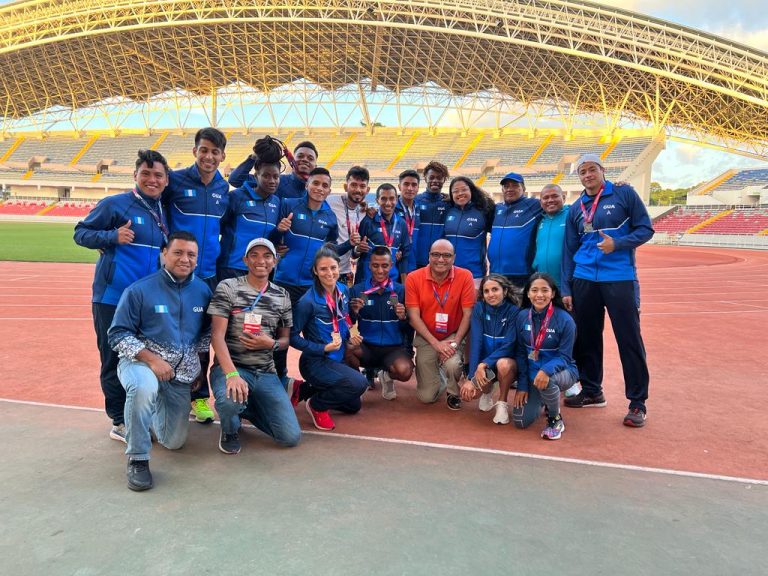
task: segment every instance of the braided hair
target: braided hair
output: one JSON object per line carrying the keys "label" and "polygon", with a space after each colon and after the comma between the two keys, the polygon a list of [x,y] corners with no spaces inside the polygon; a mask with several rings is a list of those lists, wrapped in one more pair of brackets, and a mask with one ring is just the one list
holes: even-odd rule
{"label": "braided hair", "polygon": [[285,148],[283,143],[279,140],[268,135],[255,141],[253,148],[253,152],[255,157],[254,171],[258,171],[262,167],[266,165],[273,165],[277,167],[279,172],[283,172],[285,168],[282,160],[285,156]]}

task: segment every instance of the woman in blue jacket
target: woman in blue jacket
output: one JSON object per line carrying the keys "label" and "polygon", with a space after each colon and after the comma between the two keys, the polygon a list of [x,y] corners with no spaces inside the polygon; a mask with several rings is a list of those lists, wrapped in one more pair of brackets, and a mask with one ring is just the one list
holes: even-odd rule
{"label": "woman in blue jacket", "polygon": [[518,305],[519,299],[512,285],[504,276],[492,274],[483,279],[480,285],[480,296],[472,311],[470,332],[469,375],[475,380],[462,383],[461,396],[467,402],[480,395],[479,410],[489,412],[494,405],[492,397],[493,381],[486,378],[486,370],[493,370],[498,380],[500,392],[493,421],[497,424],[509,424],[509,416],[507,400],[510,387],[517,377],[517,365],[514,359],[516,335],[515,328],[515,320],[519,311]]}
{"label": "woman in blue jacket", "polygon": [[481,279],[485,276],[487,269],[486,261],[487,241],[487,236],[493,221],[494,204],[488,194],[474,184],[471,179],[460,176],[452,180],[449,187],[449,202],[445,217],[444,236],[454,246],[456,257],[454,265],[470,270],[475,281],[475,286],[479,287]]}
{"label": "woman in blue jacket", "polygon": [[543,404],[547,415],[547,424],[541,434],[543,439],[558,440],[565,429],[564,422],[560,414],[560,392],[570,389],[578,379],[578,372],[572,353],[576,331],[574,321],[563,307],[561,294],[554,279],[547,273],[535,273],[528,279],[523,294],[523,309],[518,315],[516,321],[516,361],[519,369],[517,390],[514,397],[513,420],[516,427],[525,429],[537,419]]}
{"label": "woman in blue jacket", "polygon": [[362,342],[361,336],[350,336],[349,300],[347,286],[338,282],[340,258],[332,246],[326,245],[317,250],[312,267],[313,285],[301,298],[294,309],[290,341],[291,346],[301,351],[299,369],[304,379],[297,390],[291,392],[293,404],[306,399],[306,408],[316,428],[327,431],[334,430],[335,424],[329,413],[332,408],[352,415],[361,409],[361,395],[368,389],[368,382],[364,375],[343,363],[347,342],[354,347]]}

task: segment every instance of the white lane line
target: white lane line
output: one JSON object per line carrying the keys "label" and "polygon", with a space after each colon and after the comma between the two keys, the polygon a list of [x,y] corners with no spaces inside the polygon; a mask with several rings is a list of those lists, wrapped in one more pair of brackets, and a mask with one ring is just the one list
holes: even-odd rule
{"label": "white lane line", "polygon": [[[754,485],[763,485],[768,486],[768,480],[712,474],[624,464],[611,463],[598,461],[533,454],[495,449],[483,448],[410,440],[377,437],[311,430],[302,430],[303,434],[383,443],[450,450],[456,451],[522,458],[621,470],[660,474],[692,478],[723,481]],[[101,408],[84,407],[0,398],[0,402],[55,408],[60,408],[94,412],[104,412]],[[245,427],[254,428],[251,424]]]}

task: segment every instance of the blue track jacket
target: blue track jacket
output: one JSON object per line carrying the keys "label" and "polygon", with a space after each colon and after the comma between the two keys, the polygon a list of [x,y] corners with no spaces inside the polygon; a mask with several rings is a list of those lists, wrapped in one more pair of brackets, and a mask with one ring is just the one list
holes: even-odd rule
{"label": "blue track jacket", "polygon": [[361,298],[365,304],[358,314],[350,314],[353,322],[358,322],[358,326],[365,343],[377,346],[402,346],[405,342],[404,330],[406,330],[408,325],[407,319],[402,321],[398,319],[394,308],[389,301],[392,291],[397,295],[399,303],[405,304],[405,289],[403,285],[393,281],[391,289],[377,291],[366,295],[365,291],[373,288],[373,282],[369,279],[364,282],[354,285],[350,290],[349,299]]}
{"label": "blue track jacket", "polygon": [[428,192],[424,192],[415,196],[414,201],[419,220],[419,232],[416,244],[416,261],[417,267],[426,266],[429,262],[429,252],[432,244],[443,237],[445,215],[449,205],[441,193],[436,194]]}
{"label": "blue track jacket", "polygon": [[[311,268],[316,252],[325,242],[336,243],[338,236],[338,226],[336,216],[325,200],[318,211],[313,212],[307,205],[307,196],[299,199],[290,199],[281,202],[279,221],[292,213],[291,229],[284,233],[278,232],[276,227],[272,232],[270,238],[276,245],[282,243],[288,246],[289,250],[281,259],[275,273],[275,282],[295,286],[310,286],[313,282]],[[348,241],[336,247],[340,255],[347,252],[352,248]]]}
{"label": "blue track jacket", "polygon": [[553,277],[559,287],[561,284],[561,272],[566,220],[569,208],[565,205],[559,212],[551,216],[543,212],[536,234],[536,251],[533,263],[533,271],[549,273]]}
{"label": "blue track jacket", "polygon": [[[380,223],[384,221],[387,232],[393,240],[390,249],[393,264],[390,270],[390,279],[399,280],[401,274],[407,273],[407,261],[411,251],[411,244],[405,220],[395,213],[389,221],[386,221],[380,211],[372,218],[365,216],[360,224],[358,232],[361,238],[367,237],[368,244],[372,249],[378,246],[386,246]],[[356,281],[361,282],[369,281],[371,274],[369,267],[370,252],[360,254],[357,267]],[[398,262],[395,255],[398,250],[403,254]]]}
{"label": "blue track jacket", "polygon": [[446,212],[444,231],[444,237],[452,243],[456,254],[455,265],[470,270],[474,278],[481,278],[487,274],[486,257],[487,235],[491,223],[484,212],[470,202],[462,208],[455,206],[450,206]]}
{"label": "blue track jacket", "polygon": [[515,320],[520,308],[507,300],[505,300],[497,306],[492,306],[484,302],[478,302],[474,305],[471,318],[470,335],[469,377],[473,376],[479,363],[484,363],[494,370],[498,360],[505,357],[514,358],[516,343]]}
{"label": "blue track jacket", "polygon": [[112,324],[108,330],[109,344],[123,358],[134,359],[137,353],[145,348],[158,355],[175,369],[175,380],[187,384],[193,382],[201,370],[198,354],[209,350],[210,342],[210,318],[206,312],[212,294],[206,283],[192,274],[180,283],[164,268],[134,283],[126,289],[118,304]]}
{"label": "blue track jacket", "polygon": [[337,282],[337,288],[339,296],[337,306],[337,318],[342,344],[338,350],[326,354],[324,350],[325,346],[332,341],[333,324],[331,312],[325,300],[324,292],[318,292],[316,285],[308,290],[299,301],[293,311],[293,324],[290,335],[290,345],[304,354],[320,357],[326,356],[338,362],[343,362],[347,341],[350,335],[347,322],[349,297],[347,286]]}
{"label": "blue track jacket", "polygon": [[167,209],[170,232],[185,230],[192,233],[197,240],[199,252],[196,273],[202,280],[216,276],[216,263],[220,250],[220,222],[228,207],[229,184],[218,172],[207,186],[202,183],[196,164],[186,168],[169,172],[169,184],[163,193],[162,200]]}
{"label": "blue track jacket", "polygon": [[[74,239],[78,245],[92,249],[98,249],[102,251],[97,263],[92,287],[93,291],[92,302],[116,306],[123,292],[129,285],[159,269],[159,254],[165,242],[163,232],[152,214],[131,191],[107,197],[101,200],[87,216],[75,226]],[[128,220],[135,235],[132,243],[121,245],[117,243],[118,228],[126,224]],[[145,195],[137,187],[137,191],[152,210],[166,224],[164,214],[160,202]]]}
{"label": "blue track jacket", "polygon": [[[636,281],[635,249],[652,238],[654,231],[645,206],[639,196],[631,186],[627,185],[617,187],[607,180],[592,222],[594,232],[585,233],[580,205],[582,201],[587,212],[591,210],[593,198],[584,192],[579,199],[570,206],[566,221],[561,290],[564,296],[571,296],[571,283],[574,277],[595,282]],[[604,255],[596,245],[602,241],[599,230],[612,237],[615,243],[615,249],[611,254]]]}
{"label": "blue track jacket", "polygon": [[[274,195],[280,199],[297,198],[301,198],[306,192],[306,181],[301,179],[293,173],[281,175],[278,187]],[[255,160],[249,156],[230,173],[228,181],[230,185],[237,188],[243,186],[246,182],[252,189],[256,189],[258,184],[256,178],[251,172],[255,165]]]}
{"label": "blue track jacket", "polygon": [[413,220],[413,229],[410,237],[411,247],[406,264],[406,273],[412,272],[417,268],[416,253],[416,247],[418,242],[419,220],[418,210],[415,209],[416,204],[414,202],[414,209],[410,210],[402,203],[402,199],[399,198],[395,208],[395,213],[401,218],[405,219],[407,225],[409,220]]}
{"label": "blue track jacket", "polygon": [[[539,351],[538,360],[529,359],[528,355],[533,349],[531,338],[531,327],[528,321],[528,309],[521,310],[516,319],[516,335],[517,339],[515,359],[518,367],[518,383],[517,390],[525,392],[529,391],[531,384],[539,370],[543,370],[550,377],[557,372],[567,369],[578,381],[578,370],[572,356],[573,346],[575,341],[576,329],[574,319],[564,310],[556,306],[547,329],[547,334]],[[533,335],[537,334],[546,313],[546,309],[540,313],[533,312]]]}
{"label": "blue track jacket", "polygon": [[490,272],[505,275],[513,275],[517,276],[530,275],[535,248],[535,234],[542,211],[539,200],[524,196],[510,203],[500,203],[496,205],[490,240],[488,248],[488,258],[490,265]]}
{"label": "blue track jacket", "polygon": [[268,238],[279,222],[280,199],[273,195],[263,199],[247,182],[241,187],[231,192],[229,196],[229,207],[221,222],[221,251],[218,261],[218,267],[248,270],[242,259],[245,254],[245,250],[249,242],[256,238]]}

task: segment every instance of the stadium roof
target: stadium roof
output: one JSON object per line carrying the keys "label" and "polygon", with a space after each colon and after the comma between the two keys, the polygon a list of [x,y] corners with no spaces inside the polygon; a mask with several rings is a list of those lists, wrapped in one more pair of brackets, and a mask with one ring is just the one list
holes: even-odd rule
{"label": "stadium roof", "polygon": [[672,126],[696,134],[768,149],[768,55],[727,40],[631,12],[587,2],[487,0],[326,0],[312,3],[301,0],[27,0],[0,7],[0,108],[5,119],[26,118],[54,108],[72,110],[96,106],[115,98],[145,102],[154,97],[172,98],[181,91],[208,97],[222,87],[245,86],[267,94],[303,79],[328,91],[356,85],[365,114],[363,87],[370,94],[380,90],[395,93],[395,103],[411,87],[432,87],[490,108],[509,102],[571,110],[566,114],[599,113],[610,119],[631,117],[661,129]]}

